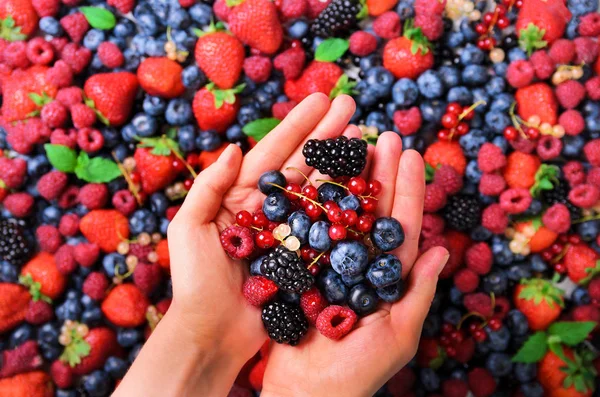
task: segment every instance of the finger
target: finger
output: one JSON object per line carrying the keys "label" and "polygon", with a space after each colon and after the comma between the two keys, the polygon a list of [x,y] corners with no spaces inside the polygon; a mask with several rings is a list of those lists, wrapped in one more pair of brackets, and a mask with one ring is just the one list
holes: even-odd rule
{"label": "finger", "polygon": [[398,168],[402,154],[402,142],[398,134],[389,131],[380,135],[378,139],[374,154],[371,175],[371,179],[377,180],[382,183],[383,188],[378,197],[377,212],[378,216],[391,216],[393,204],[394,203],[395,189],[397,189],[397,180]]}
{"label": "finger", "polygon": [[239,173],[242,161],[242,153],[238,145],[230,144],[219,157],[217,161],[199,174],[196,178],[192,187],[188,193],[186,199],[175,217],[186,221],[193,220],[194,222],[205,223],[211,222],[220,208],[223,196],[235,181]]}
{"label": "finger", "polygon": [[[344,132],[355,111],[356,107],[354,100],[350,96],[342,95],[334,99],[328,112],[320,121],[309,136],[302,140],[293,153],[283,163],[281,169],[288,179],[289,182],[300,183],[305,179],[297,171],[285,169],[293,166],[306,174],[312,170],[312,167],[307,166],[302,151],[304,144],[311,139],[316,139],[323,140],[339,136]],[[356,137],[362,136],[360,134]]]}
{"label": "finger", "polygon": [[409,273],[418,255],[418,241],[421,228],[424,194],[425,187],[424,168],[422,157],[415,150],[407,150],[402,155],[396,179],[394,201],[393,199],[392,217],[396,218],[401,224],[404,230],[405,238],[404,244],[393,253],[399,257],[403,265],[403,276]]}
{"label": "finger", "polygon": [[330,108],[330,102],[328,97],[321,93],[316,93],[309,96],[293,109],[284,120],[263,139],[247,154],[240,174],[242,178],[258,179],[261,174],[267,171],[280,168],[286,159],[295,151],[298,146],[319,123],[327,113]]}
{"label": "finger", "polygon": [[[319,180],[331,180],[332,178],[319,172],[318,170],[310,168],[311,171],[308,175],[309,180],[317,186],[321,184],[315,181]],[[357,126],[353,125],[348,125],[345,129],[342,135],[346,136],[348,139],[357,138],[361,138],[362,134],[360,130]]]}

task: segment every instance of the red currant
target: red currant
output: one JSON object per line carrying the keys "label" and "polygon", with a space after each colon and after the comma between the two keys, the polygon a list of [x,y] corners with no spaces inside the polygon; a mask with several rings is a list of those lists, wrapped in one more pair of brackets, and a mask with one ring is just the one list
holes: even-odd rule
{"label": "red currant", "polygon": [[528,138],[534,140],[538,138],[539,138],[540,133],[538,129],[531,127],[529,128],[527,128],[525,132]]}
{"label": "red currant", "polygon": [[353,226],[358,220],[358,216],[356,212],[356,211],[349,209],[342,211],[343,219],[343,224],[347,226]]}
{"label": "red currant", "polygon": [[441,130],[440,130],[437,135],[439,140],[446,141],[450,141],[452,136],[451,132],[449,130],[445,129]]}
{"label": "red currant", "polygon": [[486,12],[483,17],[482,19],[483,21],[484,22],[489,25],[493,20],[494,16],[493,13],[489,12]]}
{"label": "red currant", "polygon": [[275,240],[272,233],[269,231],[262,231],[255,235],[255,242],[258,247],[264,249],[270,248],[274,245]]}
{"label": "red currant", "polygon": [[468,133],[470,128],[469,129],[469,125],[465,122],[460,122],[456,128],[457,133],[462,136]]}
{"label": "red currant", "polygon": [[557,255],[561,253],[563,249],[563,246],[559,244],[555,243],[549,248],[551,248],[551,252],[555,255]]}
{"label": "red currant", "polygon": [[[495,11],[499,16],[503,16],[506,14],[507,10],[506,6],[502,5],[503,4],[500,4],[496,5]],[[497,19],[497,21],[496,24],[498,21]]]}
{"label": "red currant", "polygon": [[453,347],[450,346],[446,347],[446,355],[451,358],[455,357],[457,353],[456,349]]}
{"label": "red currant", "polygon": [[553,257],[553,256],[552,252],[548,251],[543,251],[541,255],[543,260],[547,262],[551,261]]}
{"label": "red currant", "polygon": [[270,231],[273,231],[278,225],[279,227],[279,223],[275,222],[269,222],[268,227],[267,225],[267,229]]}
{"label": "red currant", "polygon": [[363,178],[359,177],[355,177],[351,178],[348,184],[348,190],[354,195],[361,195],[365,192],[367,188],[367,184],[365,180]]}
{"label": "red currant", "polygon": [[193,179],[185,179],[183,183],[185,190],[190,191],[193,185],[194,181]]}
{"label": "red currant", "polygon": [[518,135],[518,131],[515,127],[511,126],[509,126],[504,129],[504,137],[509,141],[513,141],[517,139]]}
{"label": "red currant", "polygon": [[317,198],[318,194],[317,188],[315,186],[311,185],[306,185],[302,190],[303,195],[308,198],[314,200]]}
{"label": "red currant", "polygon": [[245,210],[241,210],[243,211],[239,211],[236,215],[236,223],[240,226],[246,227],[250,227],[252,225],[253,219],[252,215],[251,213]]}
{"label": "red currant", "polygon": [[458,343],[460,343],[463,341],[464,337],[463,333],[460,331],[455,331],[450,334],[451,339]]}
{"label": "red currant", "polygon": [[291,201],[296,201],[300,199],[298,195],[290,193],[289,192],[300,194],[302,190],[300,185],[295,183],[289,183],[286,187],[286,192],[284,193],[287,198]]}
{"label": "red currant", "polygon": [[259,228],[264,228],[268,227],[269,223],[269,221],[262,211],[260,212],[256,212],[253,216],[253,218],[252,225]]}
{"label": "red currant", "polygon": [[458,121],[458,116],[454,113],[447,113],[442,116],[441,123],[444,128],[451,129],[455,127],[457,125]]}
{"label": "red currant", "polygon": [[572,244],[576,245],[581,243],[581,239],[580,236],[576,235],[573,235],[569,237],[569,242]]}
{"label": "red currant", "polygon": [[441,345],[445,347],[451,346],[452,342],[449,336],[445,335],[441,335],[439,339]]}
{"label": "red currant", "polygon": [[310,202],[309,201],[305,207],[305,211],[308,216],[313,219],[314,219],[318,218],[321,214],[322,213],[322,209],[318,206],[313,203]]}
{"label": "red currant", "polygon": [[369,182],[368,187],[366,191],[366,194],[374,197],[378,196],[382,189],[382,183],[377,180],[373,180]]}
{"label": "red currant", "polygon": [[363,239],[363,235],[353,230],[349,229],[348,231],[347,229],[347,239],[353,240],[356,241],[360,241]]}
{"label": "red currant", "polygon": [[501,320],[496,318],[493,318],[489,321],[488,325],[491,330],[495,331],[499,330],[502,326],[502,324]]}
{"label": "red currant", "polygon": [[486,33],[488,29],[488,26],[482,23],[480,23],[476,25],[475,30],[479,35],[482,35]]}
{"label": "red currant", "polygon": [[306,247],[301,248],[301,258],[306,262],[311,262],[317,255],[316,251],[308,246],[304,246]]}
{"label": "red currant", "polygon": [[462,106],[459,103],[455,102],[451,102],[453,103],[449,103],[446,108],[446,113],[450,113],[455,114],[458,116],[463,110]]}
{"label": "red currant", "polygon": [[465,114],[464,111],[461,115],[462,119],[465,120],[469,121],[473,119],[475,114],[475,113],[473,109],[469,109]]}
{"label": "red currant", "polygon": [[327,265],[330,264],[330,254],[328,253],[324,253],[319,259],[319,263],[323,265]]}
{"label": "red currant", "polygon": [[141,180],[141,176],[139,172],[135,172],[135,171],[130,174],[130,177],[133,184],[139,184]]}
{"label": "red currant", "polygon": [[335,241],[339,241],[345,239],[347,234],[347,230],[344,226],[339,224],[334,224],[336,225],[332,225],[329,229],[329,233],[328,233],[330,238]]}
{"label": "red currant", "polygon": [[371,229],[374,221],[374,217],[372,215],[366,214],[365,215],[361,215],[358,219],[357,225],[358,231],[363,232],[361,233],[366,233],[370,232]]}
{"label": "red currant", "polygon": [[476,341],[480,343],[485,341],[487,339],[487,335],[485,331],[481,330],[476,330],[478,331],[474,332],[473,337],[475,340]]}
{"label": "red currant", "polygon": [[509,19],[503,16],[501,17],[499,17],[496,23],[497,25],[500,29],[504,29],[508,27],[510,24],[510,23]]}
{"label": "red currant", "polygon": [[565,265],[559,262],[554,265],[554,269],[557,273],[562,274],[566,273],[567,269],[566,269]]}
{"label": "red currant", "polygon": [[365,212],[374,213],[377,207],[377,201],[375,198],[369,197],[364,197],[361,202],[361,206]]}
{"label": "red currant", "polygon": [[173,160],[172,165],[174,169],[178,172],[180,172],[184,170],[185,169],[185,165],[181,160],[176,158],[176,159]]}
{"label": "red currant", "polygon": [[454,331],[455,329],[455,328],[452,324],[448,323],[444,323],[442,326],[442,331],[444,334],[448,334]]}
{"label": "red currant", "polygon": [[334,206],[338,206],[337,205],[335,202],[330,200],[331,201],[326,201],[323,205],[323,207],[327,210],[328,210]]}
{"label": "red currant", "polygon": [[196,167],[198,164],[198,155],[193,153],[190,153],[186,158],[187,163],[192,167]]}
{"label": "red currant", "polygon": [[311,275],[316,276],[320,271],[320,266],[317,264],[312,264],[308,269],[311,274]]}
{"label": "red currant", "polygon": [[342,211],[337,204],[334,204],[328,209],[327,216],[330,222],[334,223],[338,223],[342,221],[343,219],[343,215]]}

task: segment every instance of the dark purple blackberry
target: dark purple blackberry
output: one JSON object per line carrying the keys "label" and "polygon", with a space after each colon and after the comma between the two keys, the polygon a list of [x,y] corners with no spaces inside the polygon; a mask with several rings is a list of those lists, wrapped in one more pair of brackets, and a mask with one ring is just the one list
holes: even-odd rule
{"label": "dark purple blackberry", "polygon": [[31,244],[25,236],[23,226],[19,221],[12,219],[0,219],[0,259],[4,260],[14,265],[19,266],[25,263],[30,258],[33,251]]}
{"label": "dark purple blackberry", "polygon": [[333,139],[328,139],[323,141],[317,140],[309,140],[305,145],[303,149],[303,153],[307,165],[315,168],[323,174],[327,174],[333,178],[344,176],[358,176],[363,171],[366,164],[367,148],[367,142],[361,139],[355,138],[349,139],[343,136]]}
{"label": "dark purple blackberry", "polygon": [[308,321],[299,306],[281,301],[274,301],[264,306],[262,310],[262,318],[263,324],[268,333],[269,338],[279,343],[292,345],[293,346],[298,344],[300,340],[306,333],[308,329]]}
{"label": "dark purple blackberry", "polygon": [[582,216],[581,209],[571,203],[568,199],[569,190],[568,183],[561,179],[558,184],[556,184],[552,190],[541,190],[541,200],[545,205],[549,207],[553,205],[558,203],[563,204],[567,207],[571,215],[571,219],[574,220],[580,219]]}
{"label": "dark purple blackberry", "polygon": [[307,291],[314,283],[314,278],[310,273],[303,262],[296,253],[289,250],[284,246],[280,245],[269,253],[263,260],[261,266],[261,273],[267,278],[276,283],[279,288],[285,291],[301,294]]}
{"label": "dark purple blackberry", "polygon": [[311,26],[311,33],[317,36],[324,38],[335,36],[348,32],[353,27],[357,25],[357,16],[362,8],[358,0],[333,0],[316,18]]}
{"label": "dark purple blackberry", "polygon": [[466,195],[457,195],[449,197],[443,214],[447,224],[450,228],[460,231],[467,231],[477,226],[480,221],[482,209],[478,199],[474,196]]}

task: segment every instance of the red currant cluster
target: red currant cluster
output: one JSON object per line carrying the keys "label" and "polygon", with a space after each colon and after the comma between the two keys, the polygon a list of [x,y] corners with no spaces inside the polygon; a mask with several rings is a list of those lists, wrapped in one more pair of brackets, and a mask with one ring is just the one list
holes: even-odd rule
{"label": "red currant cluster", "polygon": [[502,0],[502,4],[496,4],[494,11],[486,12],[483,16],[481,22],[475,26],[475,30],[480,36],[477,42],[478,47],[483,50],[492,50],[497,44],[496,39],[492,36],[495,26],[502,30],[506,28],[510,25],[510,21],[506,13],[513,7],[520,8],[523,4],[523,0]]}
{"label": "red currant cluster", "polygon": [[507,126],[502,133],[507,141],[514,141],[520,136],[526,140],[537,140],[540,136],[540,130],[535,126],[539,124],[539,117],[535,116],[530,120],[525,121],[518,116],[515,112],[516,101],[510,108],[509,113],[513,125]]}
{"label": "red currant cluster", "polygon": [[443,128],[438,133],[438,139],[448,141],[456,140],[470,131],[470,125],[466,122],[472,120],[475,114],[474,109],[481,104],[486,102],[480,101],[469,107],[464,107],[455,102],[449,103],[446,108],[446,113],[442,116],[441,123]]}
{"label": "red currant cluster", "polygon": [[543,260],[548,263],[553,265],[555,271],[559,274],[565,274],[567,270],[566,266],[561,262],[566,252],[570,245],[577,245],[582,242],[580,236],[576,235],[568,235],[564,234],[559,236],[556,242],[540,253]]}

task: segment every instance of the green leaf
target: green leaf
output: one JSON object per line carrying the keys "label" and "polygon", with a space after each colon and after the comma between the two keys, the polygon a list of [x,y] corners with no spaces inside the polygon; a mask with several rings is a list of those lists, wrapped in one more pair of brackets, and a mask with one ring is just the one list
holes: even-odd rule
{"label": "green leaf", "polygon": [[280,123],[280,120],[273,118],[261,118],[263,119],[258,119],[245,125],[242,130],[247,136],[251,137],[258,142],[263,138]]}
{"label": "green leaf", "polygon": [[423,33],[421,27],[414,27],[414,22],[411,18],[405,21],[404,30],[404,37],[408,38],[412,42],[411,49],[411,54],[417,54],[420,50],[422,55],[426,55],[429,51],[432,46],[431,43]]}
{"label": "green leaf", "polygon": [[33,93],[29,93],[28,96],[37,106],[42,106],[43,104],[43,99],[41,95],[31,92]]}
{"label": "green leaf", "polygon": [[10,42],[24,40],[27,38],[27,35],[21,33],[21,26],[15,26],[15,21],[11,15],[8,15],[4,20],[0,19],[1,23],[0,24],[0,38],[6,40]]}
{"label": "green leaf", "polygon": [[565,345],[574,346],[584,341],[597,325],[596,322],[589,321],[587,322],[557,322],[551,325],[548,330],[549,334],[554,336],[558,336]]}
{"label": "green leaf", "polygon": [[113,28],[116,24],[116,20],[115,16],[111,12],[104,8],[96,7],[87,7],[80,7],[79,10],[83,13],[87,20],[90,25],[94,28],[102,30],[109,30]]}
{"label": "green leaf", "polygon": [[348,95],[352,95],[356,93],[354,89],[357,83],[349,80],[349,77],[344,73],[338,80],[329,95],[330,99],[333,99],[340,95],[344,94]]}
{"label": "green leaf", "polygon": [[543,40],[546,31],[545,29],[541,29],[533,23],[530,23],[526,29],[521,29],[519,33],[519,44],[522,50],[526,51],[530,56],[536,49],[541,49],[546,47],[548,43],[547,41]]}
{"label": "green leaf", "polygon": [[181,151],[177,142],[166,135],[162,136],[157,138],[143,138],[138,146],[142,148],[152,148],[151,153],[158,156],[168,156],[174,151],[181,155]]}
{"label": "green leaf", "polygon": [[60,360],[67,363],[70,367],[74,367],[82,362],[82,358],[86,357],[90,354],[91,350],[91,346],[82,336],[78,334],[76,330],[70,330],[71,337],[71,341],[65,348],[59,359]]}
{"label": "green leaf", "polygon": [[429,164],[427,162],[425,165],[425,176],[426,182],[429,182],[433,180],[435,173],[436,169]]}
{"label": "green leaf", "polygon": [[360,4],[361,8],[359,12],[358,12],[356,16],[358,20],[362,20],[368,17],[369,14],[367,13],[369,12],[368,7],[366,3],[366,0],[360,0]]}
{"label": "green leaf", "polygon": [[530,336],[520,349],[512,359],[513,362],[530,363],[534,363],[539,361],[543,358],[546,353],[548,349],[547,342],[547,335],[544,331],[540,331]]}
{"label": "green leaf", "polygon": [[116,163],[108,159],[97,157],[90,159],[86,152],[81,152],[78,158],[77,165],[75,169],[75,173],[79,179],[92,183],[107,183],[121,176],[121,172]]}
{"label": "green leaf", "polygon": [[206,87],[213,95],[215,99],[215,108],[220,109],[224,103],[230,104],[234,104],[236,100],[236,94],[241,93],[245,87],[245,83],[239,85],[233,88],[225,90],[217,89],[214,83],[209,83]]}
{"label": "green leaf", "polygon": [[48,158],[53,167],[62,172],[69,173],[74,172],[77,164],[77,157],[75,151],[65,146],[61,145],[45,144],[44,147]]}
{"label": "green leaf", "polygon": [[52,304],[52,299],[41,293],[41,283],[33,280],[31,274],[19,275],[19,283],[23,285],[28,288],[33,301],[36,302],[41,300],[47,303]]}
{"label": "green leaf", "polygon": [[337,60],[342,57],[349,47],[349,41],[344,39],[338,38],[330,38],[323,41],[317,48],[315,54],[315,60],[323,62],[333,62]]}

